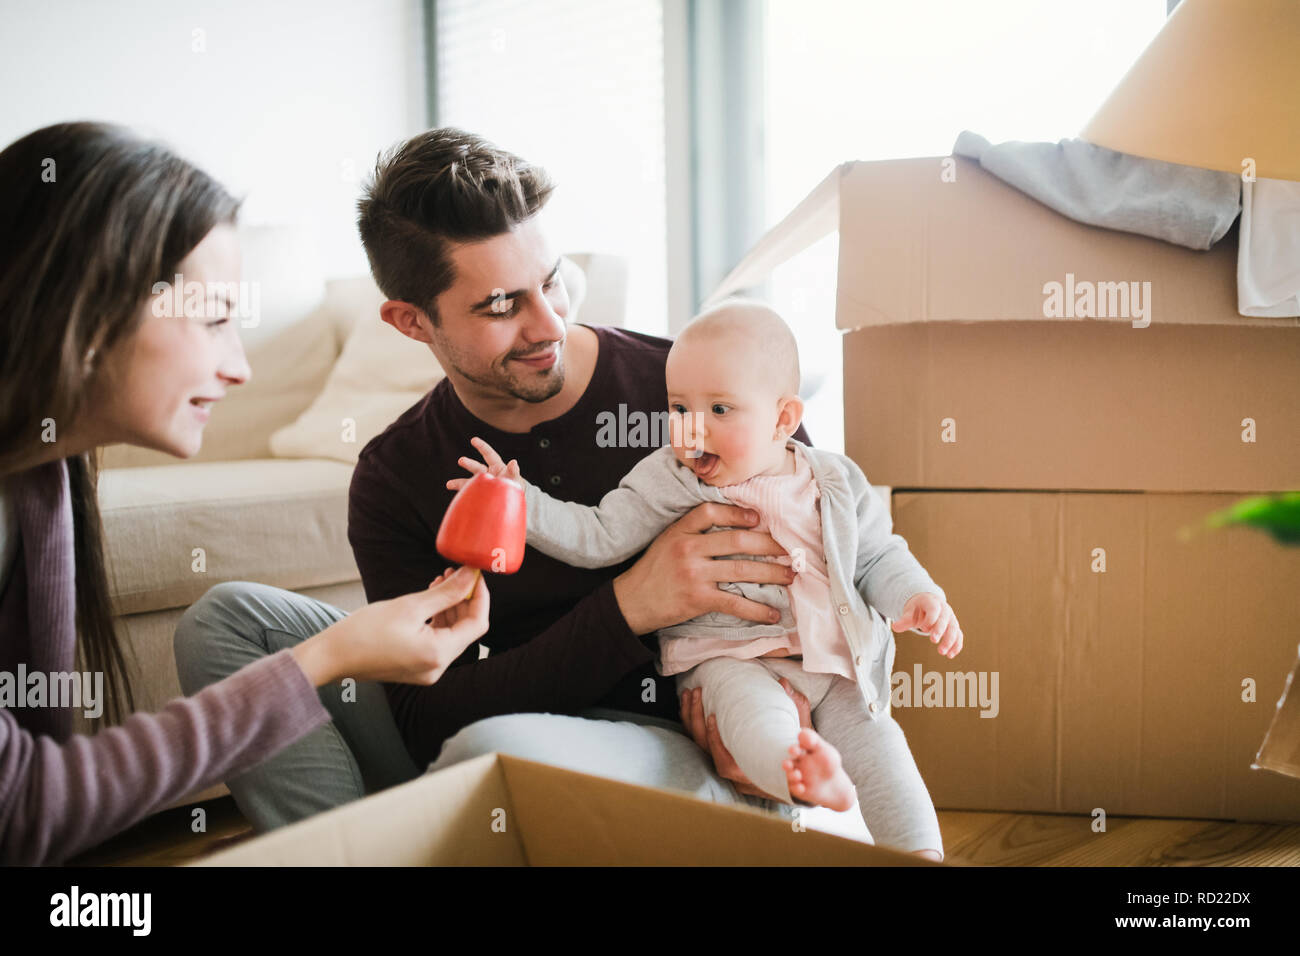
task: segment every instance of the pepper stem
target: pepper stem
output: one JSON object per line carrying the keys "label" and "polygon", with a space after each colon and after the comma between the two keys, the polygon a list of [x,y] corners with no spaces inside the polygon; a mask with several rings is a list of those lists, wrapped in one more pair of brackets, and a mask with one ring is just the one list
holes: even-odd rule
{"label": "pepper stem", "polygon": [[479,583],[479,581],[482,575],[481,569],[477,567],[473,568],[474,574],[473,582],[464,596],[461,600],[462,602],[468,600],[473,594]]}

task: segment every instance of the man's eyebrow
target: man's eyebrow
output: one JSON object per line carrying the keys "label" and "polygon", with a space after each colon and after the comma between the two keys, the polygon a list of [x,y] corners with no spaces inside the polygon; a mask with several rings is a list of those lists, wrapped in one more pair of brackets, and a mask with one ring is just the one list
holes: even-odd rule
{"label": "man's eyebrow", "polygon": [[[490,292],[486,297],[470,306],[470,311],[481,311],[485,309],[490,309],[495,302],[519,297],[525,294],[528,290],[521,289],[508,292],[504,292],[499,295]],[[554,267],[548,275],[547,280],[554,278],[559,271],[562,257],[556,259]]]}

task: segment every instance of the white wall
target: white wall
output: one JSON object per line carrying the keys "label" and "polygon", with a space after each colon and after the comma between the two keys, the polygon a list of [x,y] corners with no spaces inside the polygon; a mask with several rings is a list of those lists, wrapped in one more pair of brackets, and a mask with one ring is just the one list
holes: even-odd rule
{"label": "white wall", "polygon": [[219,3],[187,0],[0,0],[0,146],[49,123],[79,119],[116,121],[165,140],[245,199],[241,220],[247,224],[294,224],[314,235],[326,276],[352,275],[368,270],[355,225],[355,204],[361,181],[373,166],[377,152],[426,127],[422,16],[420,0],[225,0]]}

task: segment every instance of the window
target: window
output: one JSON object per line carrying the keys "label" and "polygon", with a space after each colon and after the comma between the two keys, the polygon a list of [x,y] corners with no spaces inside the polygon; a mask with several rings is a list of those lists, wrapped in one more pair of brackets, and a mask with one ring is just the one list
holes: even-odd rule
{"label": "window", "polygon": [[[1010,139],[1054,141],[1076,135],[1166,20],[1166,0],[1000,0],[985,5],[956,0],[899,3],[888,0],[765,0],[765,216],[770,229],[840,162],[949,154],[958,133],[967,128],[997,142]],[[825,381],[806,411],[809,433],[819,445],[843,450],[840,335],[833,322],[837,242],[832,235],[776,271],[769,288],[772,301],[798,334],[807,384]]]}
{"label": "window", "polygon": [[654,334],[667,333],[663,29],[661,0],[548,0],[544,3],[515,0],[438,0],[436,5],[437,123],[466,128],[547,169],[558,185],[547,207],[552,234],[562,251],[614,253],[627,258],[629,273],[627,327]]}

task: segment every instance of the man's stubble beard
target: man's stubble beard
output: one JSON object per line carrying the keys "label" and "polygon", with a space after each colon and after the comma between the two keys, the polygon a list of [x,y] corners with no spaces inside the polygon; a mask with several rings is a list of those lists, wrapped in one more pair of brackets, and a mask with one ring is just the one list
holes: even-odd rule
{"label": "man's stubble beard", "polygon": [[553,397],[562,390],[565,378],[565,372],[562,353],[557,355],[556,363],[540,375],[530,376],[531,382],[523,382],[506,371],[504,376],[509,385],[506,390],[512,395],[530,404],[539,404]]}
{"label": "man's stubble beard", "polygon": [[532,382],[523,381],[504,368],[497,366],[491,366],[492,375],[486,376],[469,372],[454,360],[460,358],[450,351],[453,360],[452,365],[456,372],[466,380],[489,392],[504,393],[531,404],[538,404],[552,398],[562,390],[565,381],[564,350],[559,347],[555,364],[542,375],[531,375]]}

